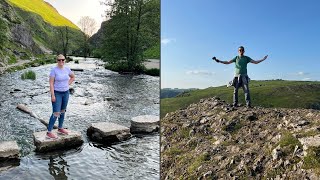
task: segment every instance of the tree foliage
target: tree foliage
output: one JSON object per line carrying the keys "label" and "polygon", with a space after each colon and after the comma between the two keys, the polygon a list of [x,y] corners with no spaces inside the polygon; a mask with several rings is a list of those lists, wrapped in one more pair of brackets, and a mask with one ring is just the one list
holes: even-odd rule
{"label": "tree foliage", "polygon": [[102,49],[103,50],[102,54],[105,60],[110,64],[126,66],[128,71],[140,71],[144,59],[143,52],[147,49],[160,43],[160,0],[108,0],[104,3],[108,6],[107,15],[108,20],[104,34],[104,39]]}
{"label": "tree foliage", "polygon": [[57,30],[54,35],[51,41],[53,49],[53,50],[55,53],[56,54],[63,54],[66,58],[68,53],[69,47],[69,43],[70,35],[69,31],[70,31],[68,27],[66,26],[62,27],[57,27]]}

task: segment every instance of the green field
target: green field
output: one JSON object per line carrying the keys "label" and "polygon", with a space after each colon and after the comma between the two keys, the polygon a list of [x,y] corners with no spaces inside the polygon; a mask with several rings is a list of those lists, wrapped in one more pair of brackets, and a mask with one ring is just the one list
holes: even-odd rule
{"label": "green field", "polygon": [[[320,82],[304,81],[290,81],[278,80],[260,81],[256,81],[252,80],[249,85],[252,103],[253,106],[272,107],[297,108],[307,108],[320,109]],[[211,87],[206,89],[198,90],[191,91],[178,96],[179,97],[161,99],[161,117],[165,117],[166,113],[175,111],[182,108],[186,108],[190,104],[199,102],[199,100],[203,98],[207,98],[215,96],[220,98],[224,100],[228,103],[232,103],[233,91],[233,87],[220,86],[222,87]],[[239,103],[245,104],[243,90],[239,88]]]}
{"label": "green field", "polygon": [[32,12],[40,15],[45,21],[54,26],[68,26],[72,28],[80,30],[79,29],[79,28],[69,20],[59,14],[56,10],[56,9],[51,6],[47,3],[42,0],[8,0],[8,2],[26,11]]}

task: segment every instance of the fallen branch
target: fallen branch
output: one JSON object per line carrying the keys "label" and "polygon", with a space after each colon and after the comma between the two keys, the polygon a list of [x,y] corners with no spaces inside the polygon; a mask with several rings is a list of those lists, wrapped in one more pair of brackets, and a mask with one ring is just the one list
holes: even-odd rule
{"label": "fallen branch", "polygon": [[[48,125],[48,121],[47,121],[42,118],[41,118],[29,109],[26,105],[22,104],[18,104],[17,107],[17,109],[21,110],[21,111],[26,113],[30,115],[30,116],[35,118],[37,119],[43,124],[47,127]],[[54,129],[57,129],[58,128],[55,124],[54,127]]]}

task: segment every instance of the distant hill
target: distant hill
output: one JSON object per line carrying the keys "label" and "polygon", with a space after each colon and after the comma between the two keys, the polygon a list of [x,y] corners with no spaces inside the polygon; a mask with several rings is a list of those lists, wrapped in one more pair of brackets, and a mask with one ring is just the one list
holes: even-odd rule
{"label": "distant hill", "polygon": [[194,90],[196,89],[183,89],[173,88],[175,89],[169,88],[164,88],[162,89],[161,90],[160,95],[160,99],[166,98],[170,98],[175,97],[179,95],[182,95],[183,97],[183,93],[187,93],[189,91]]}
{"label": "distant hill", "polygon": [[28,60],[33,59],[36,57],[40,57],[46,53],[48,54],[53,53],[55,54],[62,53],[62,33],[66,34],[66,26],[68,30],[68,54],[71,54],[80,48],[83,43],[83,34],[79,29],[79,28],[66,18],[62,16],[49,4],[42,0],[6,0],[4,1],[0,1],[0,56],[0,68],[9,65],[17,63],[20,60]]}
{"label": "distant hill", "polygon": [[54,26],[67,26],[76,29],[80,30],[79,27],[78,27],[69,20],[63,16],[59,14],[57,10],[49,3],[42,0],[8,0],[9,3],[18,7],[26,11],[32,12],[37,14],[41,16],[46,22]]}
{"label": "distant hill", "polygon": [[[320,109],[320,82],[308,81],[291,81],[279,80],[257,81],[252,80],[250,83],[250,89],[252,102],[253,106],[272,107],[297,108],[301,108]],[[199,100],[203,98],[207,98],[215,96],[220,98],[231,104],[233,95],[233,88],[228,88],[225,86],[221,86],[219,87],[211,87],[206,89],[198,90],[194,90],[186,93],[182,96],[173,98],[169,98],[161,99],[161,117],[164,117],[165,114],[182,108],[186,108],[190,104],[199,102]],[[244,104],[244,96],[243,91],[241,88],[239,91],[239,103]]]}

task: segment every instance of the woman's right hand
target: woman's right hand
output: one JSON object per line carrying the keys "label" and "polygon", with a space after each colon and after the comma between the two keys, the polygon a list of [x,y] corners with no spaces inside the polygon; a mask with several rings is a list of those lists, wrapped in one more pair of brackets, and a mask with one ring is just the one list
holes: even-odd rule
{"label": "woman's right hand", "polygon": [[56,100],[55,96],[51,96],[51,101],[53,102],[57,101]]}

